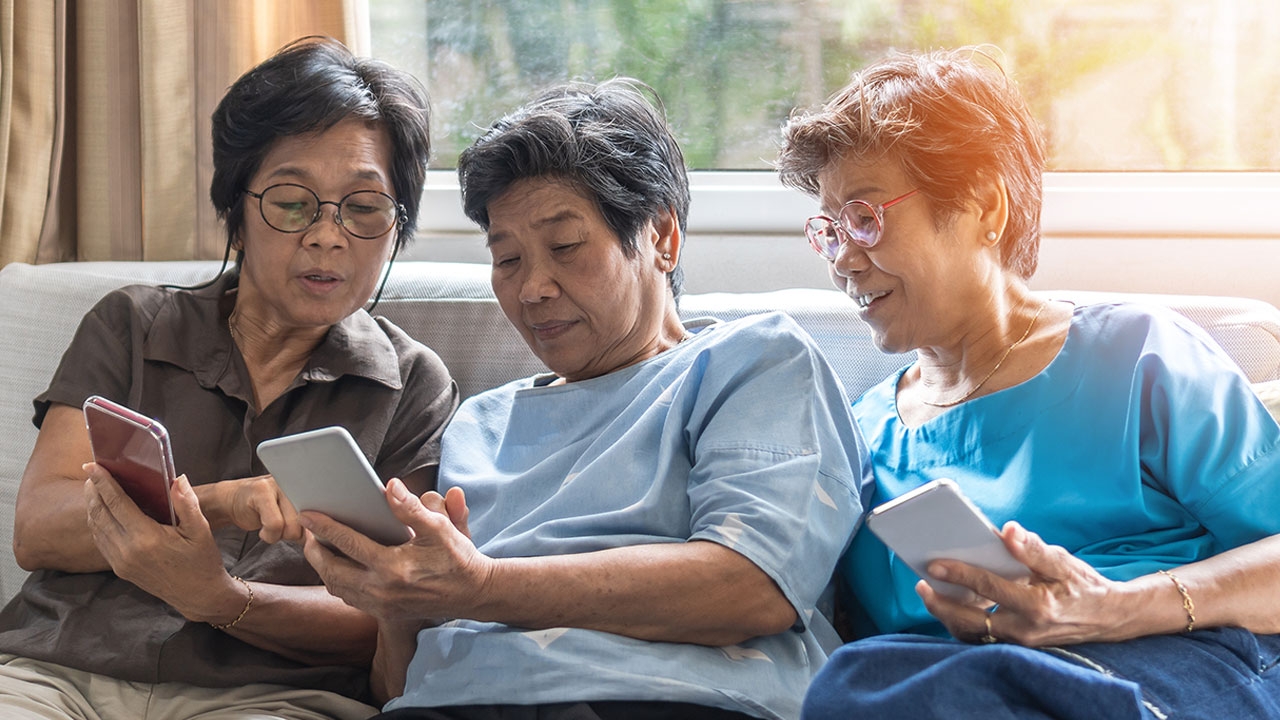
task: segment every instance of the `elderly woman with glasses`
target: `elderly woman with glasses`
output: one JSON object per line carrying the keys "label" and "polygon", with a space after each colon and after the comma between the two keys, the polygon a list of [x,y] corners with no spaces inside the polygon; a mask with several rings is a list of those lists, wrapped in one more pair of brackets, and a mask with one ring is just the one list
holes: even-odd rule
{"label": "elderly woman with glasses", "polygon": [[1280,611],[1280,431],[1233,362],[1197,327],[1171,312],[1128,304],[1074,305],[1032,293],[1027,286],[1037,261],[1045,140],[1011,80],[980,51],[966,50],[889,57],[863,71],[819,110],[792,116],[778,163],[783,181],[818,198],[823,213],[805,224],[808,238],[885,352],[915,351],[915,360],[855,401],[853,412],[871,448],[878,505],[938,478],[949,478],[999,526],[999,539],[1030,576],[1013,580],[956,560],[934,560],[927,575],[974,591],[961,600],[934,590],[864,527],[856,535],[839,568],[857,634],[899,633],[855,641],[838,651],[813,682],[804,717],[1051,717],[1055,718],[1276,717],[1280,710]]}
{"label": "elderly woman with glasses", "polygon": [[[109,294],[85,317],[47,390],[34,400],[39,434],[17,498],[14,543],[17,561],[33,573],[0,619],[0,702],[7,717],[363,718],[369,716],[367,668],[376,647],[374,619],[329,595],[303,556],[298,517],[254,453],[260,440],[329,425],[345,425],[382,477],[396,476],[420,493],[434,486],[442,428],[457,404],[457,389],[437,356],[394,326],[364,311],[390,258],[413,234],[429,150],[427,100],[416,80],[381,63],[353,56],[334,40],[308,39],[291,45],[235,81],[213,114],[213,201],[237,255],[236,269],[197,289],[130,286]],[[80,403],[96,393],[163,422],[170,434],[178,477],[170,490],[177,525],[160,524],[144,514],[103,467],[95,465]]]}
{"label": "elderly woman with glasses", "polygon": [[308,529],[343,550],[343,558],[309,537],[305,550],[332,591],[380,619],[374,686],[393,699],[381,717],[443,719],[543,718],[548,720],[794,718],[812,674],[823,661],[835,633],[816,607],[861,508],[864,451],[838,381],[810,338],[783,314],[720,323],[682,322],[675,305],[689,194],[682,154],[664,118],[639,85],[619,78],[599,85],[573,84],[553,88],[497,123],[459,158],[465,212],[487,231],[494,292],[505,314],[550,372],[493,389],[465,401],[443,439],[439,493],[416,498],[393,480],[387,502],[417,536],[404,546],[384,547],[316,513],[303,513]]}

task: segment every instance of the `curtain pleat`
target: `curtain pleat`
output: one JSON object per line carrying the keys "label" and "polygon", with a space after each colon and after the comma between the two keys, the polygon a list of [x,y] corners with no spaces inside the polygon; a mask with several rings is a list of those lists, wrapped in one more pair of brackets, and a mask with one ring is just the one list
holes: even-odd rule
{"label": "curtain pleat", "polygon": [[54,176],[58,123],[56,108],[57,78],[57,23],[64,1],[18,2],[3,0],[0,4],[0,264],[15,260],[36,261]]}
{"label": "curtain pleat", "polygon": [[365,0],[186,0],[101,0],[73,4],[63,0],[0,0],[0,233],[0,263],[69,260],[155,260],[220,258],[226,241],[207,196],[212,170],[209,115],[234,79],[290,41],[306,35],[328,35],[341,40],[359,54],[367,53],[369,30]]}

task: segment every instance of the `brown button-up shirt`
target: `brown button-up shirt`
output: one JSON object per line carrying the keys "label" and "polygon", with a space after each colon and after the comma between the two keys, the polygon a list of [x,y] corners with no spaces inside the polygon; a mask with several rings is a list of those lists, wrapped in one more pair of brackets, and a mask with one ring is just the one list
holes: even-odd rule
{"label": "brown button-up shirt", "polygon": [[[225,323],[239,277],[232,271],[207,288],[191,291],[131,285],[108,295],[84,317],[47,390],[34,400],[37,427],[53,402],[79,407],[87,396],[98,393],[157,419],[170,431],[176,470],[187,475],[193,485],[266,473],[254,450],[261,440],[330,425],[346,426],[383,480],[438,465],[440,434],[458,403],[458,390],[437,355],[389,322],[360,311],[333,326],[287,391],[264,409],[254,409],[250,377]],[[307,666],[243,642],[206,624],[188,622],[170,606],[110,572],[78,573],[37,570],[0,615],[0,650],[131,681],[182,682],[210,688],[261,682],[326,689],[361,698],[367,690],[367,668]],[[261,543],[256,533],[229,527],[214,532],[229,572],[251,581],[296,585],[320,584],[297,543]]]}

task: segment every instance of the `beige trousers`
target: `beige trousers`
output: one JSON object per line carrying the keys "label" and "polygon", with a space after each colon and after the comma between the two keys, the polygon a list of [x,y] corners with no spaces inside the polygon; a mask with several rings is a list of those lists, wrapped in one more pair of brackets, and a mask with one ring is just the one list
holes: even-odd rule
{"label": "beige trousers", "polygon": [[331,692],[299,689],[276,685],[254,684],[231,688],[204,688],[182,683],[137,683],[0,653],[0,717],[11,720],[243,720],[363,720],[377,713],[378,709]]}

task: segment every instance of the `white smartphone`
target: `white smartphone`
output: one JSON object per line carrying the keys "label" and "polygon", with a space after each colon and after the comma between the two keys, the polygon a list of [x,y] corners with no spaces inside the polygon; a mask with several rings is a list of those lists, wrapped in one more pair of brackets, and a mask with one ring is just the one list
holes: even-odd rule
{"label": "white smartphone", "polygon": [[339,425],[262,441],[257,447],[258,455],[286,496],[298,511],[311,510],[321,512],[384,545],[398,545],[412,538],[411,530],[396,518],[387,504],[383,484],[349,433]]}
{"label": "white smartphone", "polygon": [[110,472],[121,488],[144,513],[159,523],[176,525],[170,494],[172,484],[176,476],[168,434],[161,423],[124,406],[94,394],[85,400],[82,409],[95,462]]}
{"label": "white smartphone", "polygon": [[934,579],[925,570],[932,561],[941,559],[958,560],[993,572],[1007,579],[1015,580],[1031,576],[1028,568],[1010,554],[997,533],[997,529],[976,505],[964,496],[955,481],[939,478],[875,508],[867,516],[867,526],[917,574],[939,593],[965,602],[975,597],[972,591],[962,586]]}

